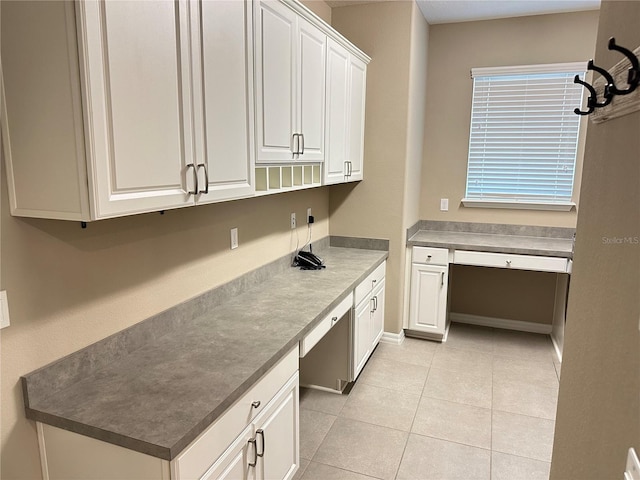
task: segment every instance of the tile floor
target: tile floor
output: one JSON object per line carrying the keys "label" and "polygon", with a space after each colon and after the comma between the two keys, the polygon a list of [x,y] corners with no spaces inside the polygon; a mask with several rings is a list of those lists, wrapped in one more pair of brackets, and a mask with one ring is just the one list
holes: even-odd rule
{"label": "tile floor", "polygon": [[445,344],[408,338],[400,346],[380,343],[349,395],[338,395],[304,388],[300,389],[300,446],[301,466],[295,478],[303,480],[361,479],[514,480],[548,479],[551,457],[560,367],[548,336],[452,323],[448,340]]}

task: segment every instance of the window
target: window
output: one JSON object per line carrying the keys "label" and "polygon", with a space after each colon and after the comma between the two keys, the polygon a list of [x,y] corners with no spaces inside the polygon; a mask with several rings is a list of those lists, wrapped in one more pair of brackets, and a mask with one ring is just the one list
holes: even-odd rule
{"label": "window", "polygon": [[466,190],[464,205],[471,206],[570,210],[574,205],[571,201],[581,117],[573,112],[581,103],[584,88],[572,82],[575,75],[584,75],[586,64],[582,63],[472,69],[473,93]]}

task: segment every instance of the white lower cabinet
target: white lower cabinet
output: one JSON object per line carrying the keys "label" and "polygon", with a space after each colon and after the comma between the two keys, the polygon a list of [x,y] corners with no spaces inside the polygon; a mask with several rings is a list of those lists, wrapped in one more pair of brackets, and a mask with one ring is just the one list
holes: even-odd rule
{"label": "white lower cabinet", "polygon": [[[280,480],[293,478],[299,463],[298,386],[298,374],[296,373],[257,418],[248,426],[242,432],[202,477],[201,480],[238,479]],[[180,479],[189,478],[180,476]]]}
{"label": "white lower cabinet", "polygon": [[385,276],[386,262],[383,262],[380,266],[355,288],[355,314],[353,324],[353,356],[352,363],[353,367],[352,380],[357,378],[382,336],[384,328],[384,308]]}
{"label": "white lower cabinet", "polygon": [[123,447],[38,422],[37,426],[44,478],[51,480],[102,480],[106,479],[167,480],[207,480],[222,479],[245,480],[290,480],[297,471],[299,463],[299,383],[298,364],[299,352],[296,346],[261,378],[239,399],[171,461],[165,460]]}
{"label": "white lower cabinet", "polygon": [[[445,332],[447,315],[448,271],[447,257],[448,253],[445,249],[414,247],[412,257],[411,285],[409,319],[409,329],[442,338]],[[443,263],[439,265],[431,263]]]}

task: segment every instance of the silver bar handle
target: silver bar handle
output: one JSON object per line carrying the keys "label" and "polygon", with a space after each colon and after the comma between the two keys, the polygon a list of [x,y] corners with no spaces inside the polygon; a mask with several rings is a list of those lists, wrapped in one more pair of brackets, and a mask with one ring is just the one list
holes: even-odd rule
{"label": "silver bar handle", "polygon": [[344,161],[345,167],[344,172],[344,176],[347,177],[349,176],[349,161]]}
{"label": "silver bar handle", "polygon": [[258,456],[257,451],[257,445],[256,436],[252,439],[248,440],[248,444],[253,444],[254,458],[253,462],[249,462],[248,465],[250,467],[256,467],[257,463]]}
{"label": "silver bar handle", "polygon": [[193,168],[194,176],[194,181],[195,187],[193,191],[189,191],[186,193],[190,194],[195,195],[198,193],[198,182],[197,169],[195,165],[196,164],[191,163],[187,165],[186,164],[186,169]]}
{"label": "silver bar handle", "polygon": [[377,295],[373,297],[374,303],[374,312],[377,311],[378,307],[378,299]]}
{"label": "silver bar handle", "polygon": [[260,407],[261,403],[259,400],[257,401],[253,401],[251,404],[252,408],[256,408],[256,409]]}
{"label": "silver bar handle", "polygon": [[299,150],[298,152],[299,146],[299,139],[297,143],[296,140],[296,139],[299,134],[295,133],[293,133],[292,136],[292,144],[291,148],[292,152],[294,155],[299,154]]}
{"label": "silver bar handle", "polygon": [[199,193],[209,194],[209,181],[207,165],[203,163],[201,163],[197,165],[197,167],[198,171],[202,166],[204,168],[205,178],[205,190]]}
{"label": "silver bar handle", "polygon": [[352,176],[352,162],[350,161],[348,161],[349,172],[348,175],[349,177]]}
{"label": "silver bar handle", "polygon": [[304,134],[299,134],[301,141],[301,151],[298,153],[302,155],[304,154],[304,145],[305,147],[304,138]]}
{"label": "silver bar handle", "polygon": [[258,429],[256,432],[256,440],[259,435],[261,437],[262,451],[263,452],[259,453],[258,454],[257,447],[256,448],[256,456],[258,457],[262,457],[264,456],[265,448],[265,438],[263,429]]}
{"label": "silver bar handle", "polygon": [[444,272],[441,272],[441,287],[444,286]]}

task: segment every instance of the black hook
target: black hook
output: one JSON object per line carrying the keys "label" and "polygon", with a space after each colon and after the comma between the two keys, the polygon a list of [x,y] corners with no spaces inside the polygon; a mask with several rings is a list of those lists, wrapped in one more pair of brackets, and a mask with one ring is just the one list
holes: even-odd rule
{"label": "black hook", "polygon": [[609,105],[613,98],[613,94],[612,89],[615,89],[614,79],[609,73],[608,71],[602,68],[595,65],[592,58],[587,65],[587,69],[595,71],[599,73],[606,79],[607,83],[604,88],[604,94],[605,102],[599,103],[594,99],[593,107],[597,108],[601,108]]}
{"label": "black hook", "polygon": [[597,94],[594,88],[588,83],[581,80],[577,74],[574,78],[574,83],[582,85],[588,89],[590,94],[588,98],[587,103],[588,111],[582,111],[578,108],[573,109],[575,114],[582,115],[587,115],[591,114],[594,110],[597,102]]}
{"label": "black hook", "polygon": [[633,52],[623,47],[616,45],[614,36],[609,39],[608,48],[610,50],[615,50],[621,53],[627,57],[631,63],[631,66],[628,71],[628,78],[627,82],[630,87],[622,91],[613,85],[610,90],[614,95],[626,95],[632,93],[637,87],[640,82],[640,63]]}

